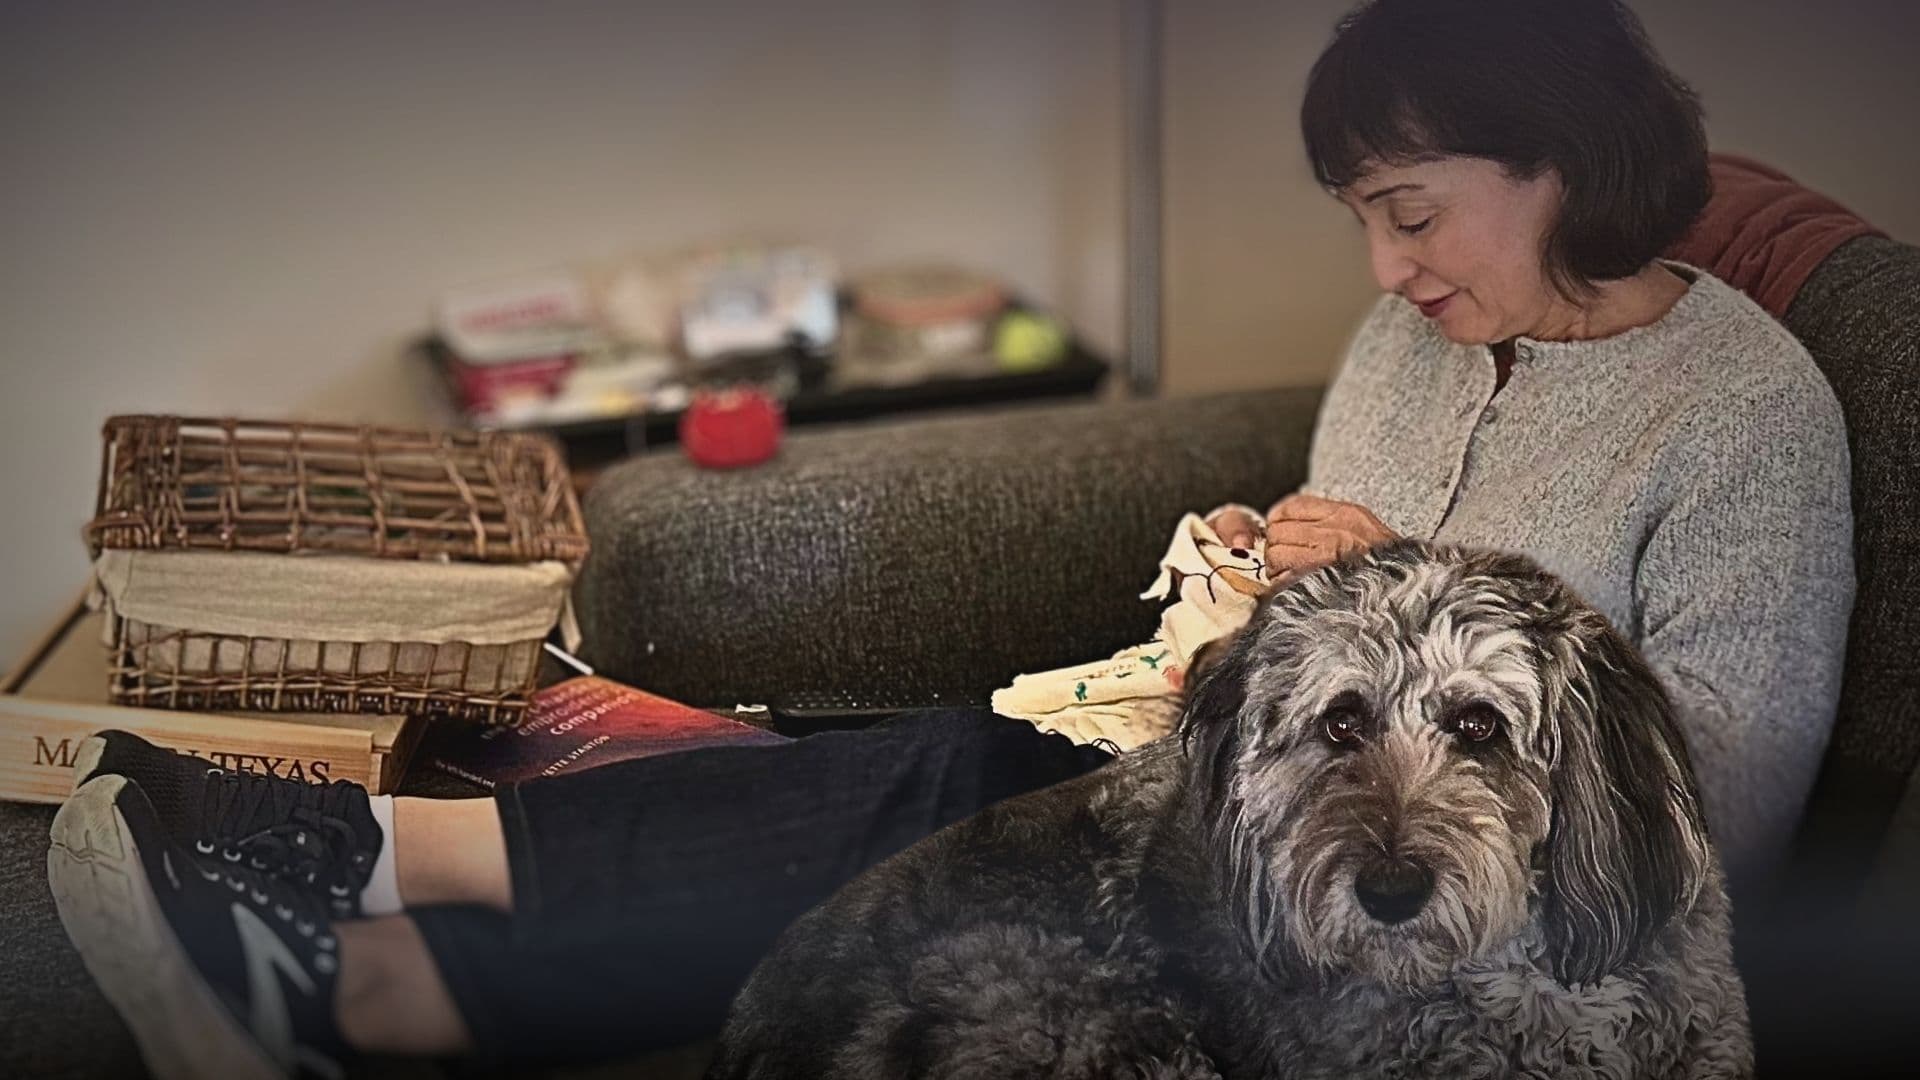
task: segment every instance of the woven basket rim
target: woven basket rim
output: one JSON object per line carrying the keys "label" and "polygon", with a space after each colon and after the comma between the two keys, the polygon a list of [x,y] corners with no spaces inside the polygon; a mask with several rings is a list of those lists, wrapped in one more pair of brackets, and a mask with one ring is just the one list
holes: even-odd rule
{"label": "woven basket rim", "polygon": [[84,533],[95,557],[104,549],[183,549],[345,553],[384,558],[516,563],[556,560],[577,568],[589,547],[578,499],[557,441],[541,433],[152,414],[120,414],[106,420],[95,512]]}

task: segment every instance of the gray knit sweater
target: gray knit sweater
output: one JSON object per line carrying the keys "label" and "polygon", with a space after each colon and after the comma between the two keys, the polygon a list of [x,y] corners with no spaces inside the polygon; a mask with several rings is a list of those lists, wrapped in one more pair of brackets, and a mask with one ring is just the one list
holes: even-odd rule
{"label": "gray knit sweater", "polygon": [[1702,787],[1711,831],[1734,879],[1750,879],[1777,866],[1808,795],[1834,719],[1854,586],[1848,452],[1838,401],[1803,347],[1750,299],[1703,271],[1669,263],[1693,285],[1658,323],[1600,340],[1566,343],[1519,340],[1510,381],[1494,397],[1495,368],[1489,349],[1450,344],[1404,299],[1386,296],[1365,320],[1323,405],[1311,456],[1309,491],[1364,505],[1401,535],[1519,551],[1561,576],[1638,645],[1676,703]]}

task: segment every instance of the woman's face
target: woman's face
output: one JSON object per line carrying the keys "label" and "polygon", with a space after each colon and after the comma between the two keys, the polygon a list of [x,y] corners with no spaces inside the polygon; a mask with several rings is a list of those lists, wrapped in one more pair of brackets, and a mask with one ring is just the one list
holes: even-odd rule
{"label": "woman's face", "polygon": [[1357,215],[1366,231],[1373,271],[1380,287],[1410,299],[1446,338],[1457,343],[1483,345],[1534,334],[1559,318],[1567,305],[1552,286],[1542,265],[1545,240],[1561,201],[1561,183],[1551,170],[1532,180],[1515,180],[1497,163],[1481,158],[1451,157],[1408,165],[1378,165],[1336,195]]}

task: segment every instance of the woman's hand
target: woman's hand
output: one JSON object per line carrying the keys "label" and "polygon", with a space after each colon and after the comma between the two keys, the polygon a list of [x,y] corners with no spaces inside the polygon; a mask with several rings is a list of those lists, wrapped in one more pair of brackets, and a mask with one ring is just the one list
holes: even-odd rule
{"label": "woman's hand", "polygon": [[1363,506],[1298,492],[1279,501],[1268,511],[1265,552],[1268,578],[1282,588],[1305,574],[1332,563],[1350,553],[1361,552],[1399,537]]}
{"label": "woman's hand", "polygon": [[1229,548],[1254,549],[1266,530],[1266,523],[1255,513],[1243,507],[1230,505],[1220,508],[1205,522]]}

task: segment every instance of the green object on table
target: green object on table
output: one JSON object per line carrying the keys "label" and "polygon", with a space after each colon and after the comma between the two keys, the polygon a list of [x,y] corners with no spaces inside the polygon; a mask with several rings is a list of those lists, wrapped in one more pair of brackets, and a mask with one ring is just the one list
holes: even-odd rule
{"label": "green object on table", "polygon": [[1040,370],[1058,363],[1066,354],[1068,342],[1064,327],[1057,321],[1044,315],[1026,311],[1013,311],[1003,315],[995,328],[993,342],[994,353],[1000,367],[1005,371],[1016,372]]}

